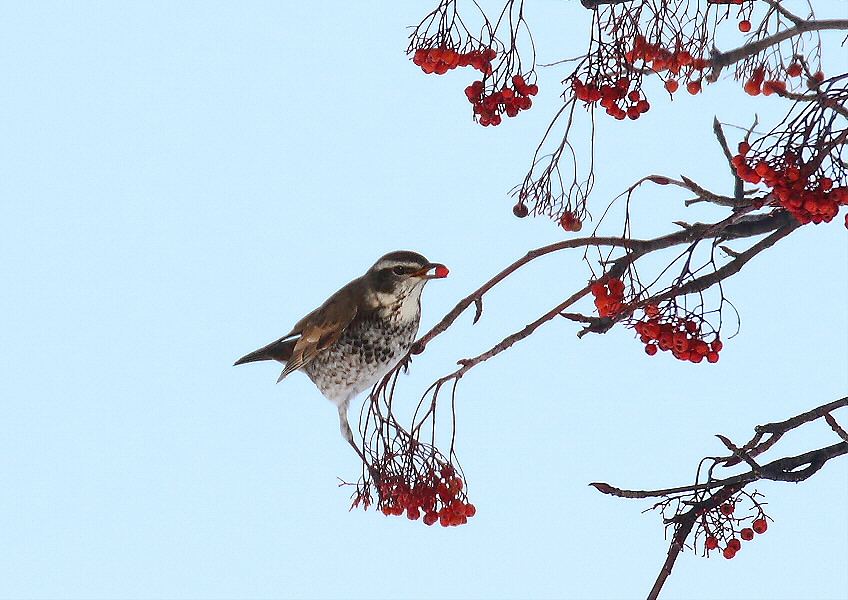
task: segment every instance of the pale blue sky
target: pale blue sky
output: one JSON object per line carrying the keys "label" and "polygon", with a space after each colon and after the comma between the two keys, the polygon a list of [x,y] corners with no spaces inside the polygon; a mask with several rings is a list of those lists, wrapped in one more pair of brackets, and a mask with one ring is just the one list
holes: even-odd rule
{"label": "pale blue sky", "polygon": [[[848,337],[846,229],[839,223],[805,227],[729,280],[725,291],[743,317],[741,334],[726,343],[719,364],[684,365],[668,356],[647,357],[628,329],[577,340],[575,325],[560,319],[468,375],[458,387],[458,449],[479,514],[464,527],[445,529],[348,509],[349,493],[336,479],[356,480],[359,462],[339,435],[335,410],[301,374],[274,385],[279,369],[269,363],[232,368],[233,360],[288,331],[293,323],[388,250],[412,249],[451,267],[451,277],[427,285],[422,326],[429,327],[466,294],[525,251],[563,237],[551,222],[514,219],[506,192],[523,177],[533,149],[556,107],[563,68],[542,70],[534,108],[492,130],[475,125],[463,93],[472,73],[426,76],[405,58],[407,29],[434,7],[425,2],[335,2],[311,3],[67,3],[3,2],[0,6],[0,267],[4,283],[0,306],[0,598],[427,598],[633,598],[647,594],[668,548],[658,514],[640,514],[650,504],[604,497],[586,485],[595,480],[638,489],[688,483],[700,457],[723,452],[715,432],[745,442],[755,424],[782,419],[845,394]],[[664,592],[667,598],[844,598],[848,593],[848,461],[840,459],[802,485],[761,484],[774,525],[733,560],[681,556]],[[728,187],[727,169],[710,135],[712,116],[746,126],[756,111],[768,123],[780,101],[742,97],[738,84],[726,81],[670,103],[653,83],[652,111],[633,124],[600,117],[597,208],[645,173],[685,174],[719,191]],[[490,294],[482,321],[472,328],[470,314],[428,348],[402,383],[403,401],[412,405],[426,385],[464,356],[475,355],[585,284],[588,273],[578,253],[549,256]],[[544,63],[582,52],[589,15],[578,2],[530,1],[526,11]],[[652,188],[636,198],[636,234],[667,232],[672,220],[711,220],[723,213],[714,207],[682,208],[683,195]],[[785,453],[836,442],[825,425],[787,438]],[[844,4],[825,2],[822,16],[844,15]]]}

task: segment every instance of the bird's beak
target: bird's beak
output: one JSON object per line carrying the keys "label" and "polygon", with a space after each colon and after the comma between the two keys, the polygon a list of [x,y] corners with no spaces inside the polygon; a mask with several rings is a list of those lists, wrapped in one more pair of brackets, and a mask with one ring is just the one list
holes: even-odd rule
{"label": "bird's beak", "polygon": [[428,279],[441,278],[447,277],[449,273],[449,269],[445,265],[438,263],[429,263],[425,268],[413,274],[414,277],[420,277]]}

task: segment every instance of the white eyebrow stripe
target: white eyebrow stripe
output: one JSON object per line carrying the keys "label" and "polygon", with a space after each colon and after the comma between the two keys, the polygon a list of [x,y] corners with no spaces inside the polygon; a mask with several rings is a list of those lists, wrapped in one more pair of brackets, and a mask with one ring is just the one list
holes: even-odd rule
{"label": "white eyebrow stripe", "polygon": [[375,270],[380,270],[401,266],[413,269],[419,269],[424,267],[416,263],[409,262],[405,261],[389,260],[380,260],[374,267]]}

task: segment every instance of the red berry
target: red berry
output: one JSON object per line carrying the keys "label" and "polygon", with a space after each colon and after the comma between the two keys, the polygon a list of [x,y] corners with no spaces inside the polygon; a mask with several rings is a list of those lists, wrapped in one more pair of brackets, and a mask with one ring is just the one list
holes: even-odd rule
{"label": "red berry", "polygon": [[753,529],[749,528],[745,528],[740,531],[740,536],[743,540],[748,541],[752,540],[754,537],[754,533]]}
{"label": "red berry", "polygon": [[717,548],[718,546],[718,539],[714,536],[710,536],[706,538],[705,543],[705,547],[709,550],[713,550]]}
{"label": "red berry", "polygon": [[751,79],[746,82],[743,87],[746,93],[752,96],[756,96],[761,93],[761,89],[759,84],[755,80]]}
{"label": "red berry", "polygon": [[802,71],[802,66],[798,63],[792,63],[787,67],[786,71],[788,76],[792,77],[796,77],[801,75]]}
{"label": "red berry", "polygon": [[733,538],[728,542],[727,546],[728,548],[732,548],[733,550],[738,552],[741,548],[741,543],[739,539],[735,538]]}
{"label": "red berry", "polygon": [[521,218],[528,216],[529,212],[528,208],[525,204],[518,202],[513,208],[513,212],[516,217]]}
{"label": "red berry", "polygon": [[468,518],[475,516],[476,512],[476,508],[473,504],[467,503],[469,504],[465,504],[465,516]]}
{"label": "red berry", "polygon": [[439,516],[436,512],[428,511],[424,516],[423,521],[426,525],[430,526],[434,524],[439,520]]}
{"label": "red berry", "polygon": [[609,280],[608,287],[612,295],[619,296],[623,295],[625,284],[619,279],[613,279]]}
{"label": "red berry", "polygon": [[746,33],[750,31],[751,29],[751,23],[750,21],[746,19],[739,22],[738,27],[741,32]]}
{"label": "red berry", "polygon": [[758,534],[762,534],[768,529],[768,525],[766,519],[760,518],[755,520],[752,524],[753,531]]}
{"label": "red berry", "polygon": [[732,559],[736,555],[736,551],[729,547],[728,547],[724,549],[723,553],[724,557],[728,559]]}
{"label": "red berry", "polygon": [[420,516],[420,512],[418,508],[408,508],[407,513],[407,515],[408,519],[413,520],[417,520]]}
{"label": "red berry", "polygon": [[449,273],[449,269],[445,266],[440,264],[435,269],[435,278],[442,278],[447,277]]}
{"label": "red berry", "polygon": [[673,79],[670,79],[665,82],[664,86],[667,91],[672,94],[677,91],[679,85],[677,81]]}
{"label": "red berry", "polygon": [[720,506],[720,511],[723,515],[728,516],[734,512],[735,507],[734,505],[729,503],[724,504]]}
{"label": "red berry", "polygon": [[650,356],[652,356],[656,354],[658,350],[657,346],[654,344],[647,344],[645,347],[645,352]]}
{"label": "red berry", "polygon": [[600,298],[608,296],[608,292],[605,285],[601,283],[596,283],[591,286],[591,293],[596,297]]}
{"label": "red berry", "polygon": [[692,95],[696,95],[701,92],[702,88],[700,81],[690,81],[687,85],[687,91]]}
{"label": "red berry", "polygon": [[763,87],[763,95],[769,95],[773,93],[784,92],[786,91],[786,86],[785,82],[778,80],[770,80],[764,82]]}
{"label": "red berry", "polygon": [[449,504],[448,508],[452,514],[463,514],[464,516],[465,510],[465,506],[463,502],[459,499],[455,499]]}

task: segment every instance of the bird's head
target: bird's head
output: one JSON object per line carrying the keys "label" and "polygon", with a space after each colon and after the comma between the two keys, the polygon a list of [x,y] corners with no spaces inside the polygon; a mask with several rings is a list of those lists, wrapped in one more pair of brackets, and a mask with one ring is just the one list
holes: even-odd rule
{"label": "bird's head", "polygon": [[379,304],[385,305],[413,297],[417,298],[425,283],[431,279],[447,277],[449,270],[445,265],[428,261],[425,257],[417,253],[409,251],[395,251],[380,258],[369,270],[365,275],[367,287],[374,291]]}

